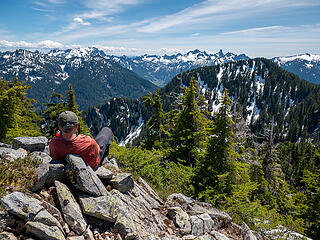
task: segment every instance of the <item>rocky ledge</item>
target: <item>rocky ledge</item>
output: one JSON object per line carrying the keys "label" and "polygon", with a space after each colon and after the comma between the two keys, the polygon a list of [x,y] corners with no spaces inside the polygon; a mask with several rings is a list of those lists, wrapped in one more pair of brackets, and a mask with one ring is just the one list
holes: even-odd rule
{"label": "rocky ledge", "polygon": [[266,238],[254,232],[244,223],[240,226],[233,222],[231,217],[226,213],[214,208],[206,203],[196,201],[179,193],[172,194],[164,202],[151,187],[141,178],[134,180],[131,174],[120,172],[115,159],[106,159],[103,166],[94,171],[77,155],[68,155],[63,163],[53,159],[48,155],[47,140],[41,137],[39,138],[19,138],[14,141],[14,146],[0,144],[1,161],[12,161],[16,158],[24,157],[28,154],[40,160],[41,164],[37,169],[38,179],[31,190],[27,192],[13,192],[3,197],[0,201],[2,208],[0,212],[0,239],[37,239],[60,240],[65,239],[69,240],[134,239],[149,240],[156,239],[167,240],[182,239],[189,240],[196,239],[203,240],[216,239],[221,240],[236,239],[253,240]]}

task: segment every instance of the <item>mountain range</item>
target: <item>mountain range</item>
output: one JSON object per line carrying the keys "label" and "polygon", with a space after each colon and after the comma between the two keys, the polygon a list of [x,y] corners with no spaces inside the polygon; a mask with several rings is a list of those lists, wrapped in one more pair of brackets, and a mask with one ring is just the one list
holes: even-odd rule
{"label": "mountain range", "polygon": [[53,50],[46,54],[24,50],[17,50],[13,52],[8,51],[0,54],[0,77],[6,80],[11,80],[16,77],[32,87],[29,93],[29,97],[36,99],[38,102],[37,107],[42,108],[43,104],[49,102],[52,91],[64,94],[66,94],[69,84],[72,84],[80,109],[84,109],[90,106],[104,103],[108,99],[117,96],[123,96],[131,98],[137,98],[146,94],[151,91],[155,91],[158,87],[149,81],[144,79],[133,72],[106,58],[103,52],[95,48],[88,48],[84,49],[68,50],[63,51],[57,50]]}
{"label": "mountain range", "polygon": [[306,54],[294,55],[296,56],[278,57],[272,59],[272,60],[284,69],[295,74],[308,81],[318,84],[320,84],[320,55],[305,53]]}
{"label": "mountain range", "polygon": [[237,55],[232,53],[228,53],[224,54],[222,50],[215,54],[212,54],[196,49],[183,54],[180,53],[172,55],[165,55],[161,56],[157,55],[146,55],[132,57],[124,56],[106,56],[110,59],[120,64],[120,65],[133,71],[144,78],[149,80],[155,84],[161,87],[165,86],[169,81],[179,73],[203,66],[211,66],[220,64],[226,62],[233,62],[241,60],[246,60],[250,58],[244,54]]}
{"label": "mountain range", "polygon": [[[93,47],[85,48],[61,50],[56,49],[52,50],[48,53],[33,52],[21,49],[11,52],[9,51],[0,53],[0,77],[7,80],[11,80],[16,77],[30,85],[32,87],[28,95],[38,101],[37,107],[42,108],[44,103],[49,102],[52,91],[64,94],[67,92],[68,86],[71,82],[76,93],[77,101],[81,109],[86,109],[87,107],[105,103],[109,99],[113,97],[120,96],[132,98],[138,98],[163,86],[179,73],[204,66],[215,66],[227,62],[233,62],[250,59],[244,54],[237,55],[232,53],[224,54],[221,49],[218,53],[212,54],[197,49],[184,54],[180,53],[173,55],[147,55],[132,57],[106,55],[103,51]],[[302,78],[315,83],[320,83],[320,55],[304,54],[288,57],[279,57],[271,59],[276,63],[283,68],[298,75]]]}
{"label": "mountain range", "polygon": [[[319,137],[320,101],[320,86],[306,81],[293,74],[286,71],[270,60],[261,58],[257,58],[211,66],[197,68],[182,73],[173,78],[165,87],[160,89],[160,93],[165,111],[171,110],[173,101],[181,94],[181,86],[188,86],[192,75],[198,80],[198,91],[202,93],[206,99],[212,116],[218,109],[220,105],[219,100],[223,93],[224,88],[228,89],[231,98],[238,106],[244,120],[256,136],[261,136],[265,134],[265,130],[270,128],[270,123],[274,120],[274,137],[275,141],[289,140],[294,142],[304,140],[314,140]],[[143,133],[144,125],[148,121],[150,114],[149,110],[145,108],[142,98],[133,101],[120,98],[110,99],[106,104],[99,107],[89,108],[85,115],[85,120],[95,133],[101,126],[108,125],[114,130],[115,134],[124,144],[131,142],[138,136]]]}

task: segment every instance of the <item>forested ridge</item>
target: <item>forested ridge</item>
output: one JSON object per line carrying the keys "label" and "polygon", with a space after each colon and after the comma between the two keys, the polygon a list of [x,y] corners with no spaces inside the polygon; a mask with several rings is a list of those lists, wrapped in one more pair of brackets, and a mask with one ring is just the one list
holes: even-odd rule
{"label": "forested ridge", "polygon": [[[132,127],[130,120],[141,129],[140,138],[125,147],[121,147],[114,143],[111,148],[111,155],[119,160],[122,168],[144,178],[164,196],[174,192],[181,192],[187,195],[206,202],[229,213],[239,223],[246,222],[251,228],[266,234],[269,230],[284,227],[288,230],[304,234],[314,239],[319,239],[320,213],[320,181],[319,110],[319,87],[281,69],[269,60],[255,59],[211,67],[204,67],[179,74],[166,87],[137,100],[128,100],[121,98],[112,99],[104,105],[90,108],[83,118],[93,134],[105,125],[110,125],[117,136],[128,134]],[[66,97],[54,92],[39,117],[32,106],[33,101],[26,97],[27,86],[16,79],[10,82],[1,80],[0,96],[1,134],[0,142],[10,142],[15,136],[27,136],[46,135],[51,138],[56,132],[56,118],[62,110],[73,110],[82,119],[76,103],[75,94],[71,84]],[[79,129],[84,133],[90,133],[84,123]]]}

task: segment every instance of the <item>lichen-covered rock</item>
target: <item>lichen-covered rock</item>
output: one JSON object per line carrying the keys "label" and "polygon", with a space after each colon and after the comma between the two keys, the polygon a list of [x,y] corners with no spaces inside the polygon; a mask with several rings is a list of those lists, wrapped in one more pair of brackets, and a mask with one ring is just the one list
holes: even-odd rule
{"label": "lichen-covered rock", "polygon": [[1,232],[0,235],[0,240],[17,240],[17,238],[13,233],[9,232]]}
{"label": "lichen-covered rock", "polygon": [[246,223],[243,223],[241,227],[241,236],[243,240],[257,240],[256,236],[255,236],[247,225]]}
{"label": "lichen-covered rock", "polygon": [[60,161],[56,160],[51,160],[51,161],[47,163],[45,162],[41,164],[36,169],[38,180],[35,182],[33,188],[32,186],[32,191],[36,192],[40,190],[46,186],[50,186],[53,185],[55,180],[60,180],[64,178],[65,176],[65,168],[64,164]]}
{"label": "lichen-covered rock", "polygon": [[35,151],[31,153],[30,156],[32,158],[34,158],[38,160],[42,163],[47,163],[51,162],[52,159],[50,155],[46,153],[39,151]]}
{"label": "lichen-covered rock", "polygon": [[7,209],[8,211],[16,216],[25,220],[29,220],[34,218],[38,213],[44,209],[44,207],[42,206],[40,201],[25,194],[21,192],[14,192],[10,194],[3,197],[0,201],[3,207]]}
{"label": "lichen-covered rock", "polygon": [[109,161],[106,157],[102,165],[106,168],[111,170],[115,172],[119,172],[120,170],[120,169],[115,159],[114,158],[110,160]]}
{"label": "lichen-covered rock", "polygon": [[109,170],[102,166],[100,166],[95,172],[100,179],[112,179],[113,175],[113,172]]}
{"label": "lichen-covered rock", "polygon": [[163,204],[163,201],[158,195],[147,183],[148,182],[146,182],[140,177],[139,176],[138,182],[147,193],[160,204]]}
{"label": "lichen-covered rock", "polygon": [[211,233],[209,233],[215,237],[215,239],[220,240],[230,240],[228,237],[223,234],[216,231],[211,231]]}
{"label": "lichen-covered rock", "polygon": [[85,214],[103,220],[111,222],[115,222],[114,208],[117,207],[118,203],[113,201],[117,199],[115,199],[108,196],[93,197],[87,196],[80,196],[80,204],[84,213]]}
{"label": "lichen-covered rock", "polygon": [[4,143],[0,142],[0,147],[11,148],[12,148],[12,145],[11,145]]}
{"label": "lichen-covered rock", "polygon": [[37,222],[42,223],[48,226],[57,226],[63,233],[63,228],[57,219],[51,215],[48,211],[44,210],[42,210],[37,214],[33,220],[35,222]]}
{"label": "lichen-covered rock", "polygon": [[30,222],[30,221],[26,223],[26,228],[28,233],[29,232],[33,234],[37,237],[41,239],[52,240],[65,240],[65,238],[63,234],[58,227],[54,226],[48,226],[42,223],[36,222]]}
{"label": "lichen-covered rock", "polygon": [[120,173],[114,176],[113,177],[110,182],[113,186],[116,189],[123,193],[125,193],[132,190],[134,187],[134,183],[133,179],[132,174],[128,173]]}
{"label": "lichen-covered rock", "polygon": [[189,215],[185,212],[179,207],[170,207],[172,208],[168,208],[168,215],[170,219],[172,219],[175,225],[176,226],[180,228],[184,228],[189,220]]}
{"label": "lichen-covered rock", "polygon": [[66,156],[66,161],[67,163],[66,168],[67,174],[73,185],[78,189],[85,192],[93,195],[96,196],[108,195],[108,192],[103,184],[96,174],[88,164],[86,164],[80,156],[70,154]]}
{"label": "lichen-covered rock", "polygon": [[26,156],[22,151],[20,151],[10,148],[4,147],[0,147],[0,157],[1,157],[9,161],[13,161],[19,158],[22,158]]}
{"label": "lichen-covered rock", "polygon": [[68,237],[68,239],[66,240],[86,240],[84,236],[71,236],[73,237]]}
{"label": "lichen-covered rock", "polygon": [[58,181],[55,181],[56,190],[64,218],[66,222],[74,232],[81,236],[86,229],[87,225],[86,221],[83,216],[79,205],[76,201],[74,197],[66,185]]}
{"label": "lichen-covered rock", "polygon": [[195,216],[191,216],[190,218],[191,228],[191,234],[195,236],[200,236],[204,234],[203,221],[199,217]]}
{"label": "lichen-covered rock", "polygon": [[13,148],[15,149],[22,148],[26,150],[31,152],[36,151],[41,151],[43,152],[45,148],[48,144],[48,139],[45,137],[43,136],[39,136],[41,137],[20,137],[14,138],[13,143]]}
{"label": "lichen-covered rock", "polygon": [[201,220],[202,218],[204,229],[204,233],[210,233],[214,224],[214,222],[209,215],[210,214],[204,213],[206,214],[202,214],[198,216]]}
{"label": "lichen-covered rock", "polygon": [[195,200],[180,193],[175,193],[170,195],[167,197],[166,204],[165,202],[166,207],[182,207],[180,208],[185,209],[189,206],[195,203]]}

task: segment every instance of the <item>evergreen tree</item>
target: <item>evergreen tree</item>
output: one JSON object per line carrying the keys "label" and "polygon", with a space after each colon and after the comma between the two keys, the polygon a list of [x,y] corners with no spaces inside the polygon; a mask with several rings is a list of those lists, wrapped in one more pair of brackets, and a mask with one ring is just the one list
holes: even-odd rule
{"label": "evergreen tree", "polygon": [[81,134],[89,134],[89,130],[82,119],[81,114],[80,116],[81,112],[78,110],[78,106],[76,103],[75,94],[71,84],[69,84],[69,90],[68,92],[67,101],[64,101],[64,96],[61,94],[57,94],[59,93],[52,92],[51,98],[51,102],[46,104],[46,108],[43,115],[44,115],[45,120],[46,124],[46,129],[45,131],[47,136],[50,138],[54,137],[55,135],[59,130],[57,122],[59,114],[64,111],[73,111],[78,117],[78,133]]}
{"label": "evergreen tree", "polygon": [[205,104],[203,96],[200,93],[197,97],[197,84],[195,79],[193,76],[190,81],[190,85],[185,91],[181,97],[180,107],[167,115],[173,117],[168,122],[170,129],[171,127],[169,142],[170,146],[169,154],[169,158],[174,161],[180,162],[188,166],[195,164],[198,156],[200,154],[205,150],[205,141],[207,137],[207,128],[209,124],[206,110],[205,112],[201,111],[203,109],[203,105],[198,106],[198,103]]}
{"label": "evergreen tree", "polygon": [[161,98],[158,91],[154,94],[153,96],[151,92],[146,96],[144,98],[144,102],[147,106],[148,107],[152,108],[152,111],[151,116],[147,123],[147,125],[149,128],[150,134],[146,142],[146,146],[147,148],[156,147],[160,144],[164,130],[163,124],[164,118],[164,114],[162,106]]}
{"label": "evergreen tree", "polygon": [[223,98],[221,100],[221,106],[216,114],[215,112],[213,128],[210,131],[210,138],[206,153],[202,161],[198,163],[196,178],[194,182],[195,186],[196,194],[200,197],[206,198],[213,193],[218,194],[223,194],[231,191],[230,186],[227,179],[231,169],[230,161],[234,158],[233,144],[233,121],[230,115],[231,100],[226,89],[225,89]]}
{"label": "evergreen tree", "polygon": [[78,117],[78,133],[81,134],[89,134],[89,130],[83,120],[82,121],[81,113],[78,109],[78,105],[76,104],[75,93],[73,89],[71,84],[69,84],[69,88],[67,100],[66,105],[66,110],[74,112]]}
{"label": "evergreen tree", "polygon": [[0,79],[0,126],[0,140],[3,141],[10,142],[13,138],[23,136],[37,136],[41,135],[38,124],[41,120],[39,116],[35,112],[33,105],[35,101],[26,97],[26,91],[31,87],[21,82],[16,78],[12,82],[8,82]]}

